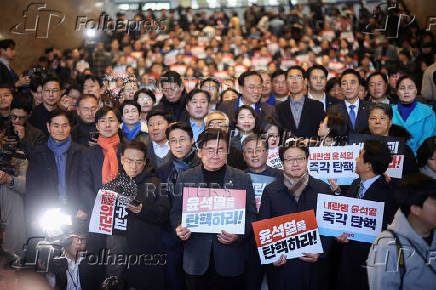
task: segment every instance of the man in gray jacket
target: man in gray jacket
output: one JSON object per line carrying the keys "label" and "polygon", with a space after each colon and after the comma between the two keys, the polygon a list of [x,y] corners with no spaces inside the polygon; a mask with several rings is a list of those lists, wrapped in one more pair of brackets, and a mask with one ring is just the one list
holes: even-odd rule
{"label": "man in gray jacket", "polygon": [[435,289],[436,279],[436,181],[419,172],[408,177],[402,184],[398,199],[400,207],[387,231],[382,232],[372,246],[367,262],[367,269],[370,288],[383,290],[396,289]]}

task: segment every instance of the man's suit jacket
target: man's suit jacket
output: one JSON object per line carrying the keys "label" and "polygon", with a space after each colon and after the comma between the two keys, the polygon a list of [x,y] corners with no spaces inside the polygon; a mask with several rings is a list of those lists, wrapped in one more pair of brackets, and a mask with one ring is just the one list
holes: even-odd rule
{"label": "man's suit jacket", "polygon": [[[250,236],[251,226],[251,222],[255,221],[256,215],[256,210],[254,192],[251,180],[249,175],[238,169],[227,166],[224,181],[224,186],[229,189],[241,189],[246,190],[246,206],[245,229],[245,235],[238,235],[238,240],[231,244],[225,245],[218,241],[217,234],[199,233],[192,233],[190,238],[184,242],[183,267],[185,272],[191,275],[203,275],[209,267],[211,252],[212,250],[215,263],[215,269],[218,274],[225,277],[233,277],[238,276],[244,273],[246,253],[246,238]],[[202,165],[199,166],[189,169],[182,173],[178,176],[175,188],[175,195],[170,213],[170,219],[171,225],[174,229],[181,224],[182,208],[183,199],[182,190],[182,184],[193,183],[197,185],[204,182],[204,178]]]}
{"label": "man's suit jacket", "polygon": [[346,101],[341,101],[338,103],[332,106],[328,110],[328,112],[331,112],[338,113],[344,116],[344,117],[348,123],[349,127],[349,133],[358,133],[359,131],[368,127],[369,109],[371,104],[369,102],[360,100],[359,102],[359,106],[358,111],[356,118],[355,127],[353,128],[351,121],[349,117],[347,108],[345,102]]}
{"label": "man's suit jacket", "polygon": [[15,82],[18,81],[18,77],[17,75],[12,69],[10,70],[2,63],[0,61],[0,83],[5,83],[9,84],[14,87],[15,86]]}
{"label": "man's suit jacket", "polygon": [[[230,120],[231,125],[232,124],[236,124],[236,115],[238,108],[239,102],[239,98],[234,99],[229,101],[225,101],[221,103],[216,106],[216,110],[219,111],[226,113]],[[274,119],[276,119],[276,111],[274,107],[267,104],[263,102],[260,102],[260,104],[259,111],[257,112],[260,122],[261,120],[262,128],[266,123],[266,118],[268,117]]]}
{"label": "man's suit jacket", "polygon": [[324,120],[325,115],[324,108],[322,103],[318,101],[309,99],[305,95],[304,99],[305,97],[300,120],[298,129],[296,127],[293,115],[291,110],[289,98],[285,101],[276,105],[276,110],[278,118],[279,124],[285,131],[291,131],[292,134],[298,137],[313,137],[317,136],[317,134],[320,122]]}

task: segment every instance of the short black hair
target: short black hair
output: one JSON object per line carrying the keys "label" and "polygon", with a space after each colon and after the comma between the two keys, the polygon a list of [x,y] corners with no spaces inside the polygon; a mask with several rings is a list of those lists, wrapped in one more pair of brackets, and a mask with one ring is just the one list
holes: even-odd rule
{"label": "short black hair", "polygon": [[35,93],[37,92],[38,87],[43,86],[43,80],[40,78],[34,77],[36,78],[31,78],[31,80],[29,86],[31,91]]}
{"label": "short black hair", "polygon": [[182,85],[182,80],[181,76],[178,72],[174,71],[168,71],[162,75],[159,79],[159,80],[161,84],[165,82],[173,83],[177,83],[178,87]]}
{"label": "short black hair", "polygon": [[[349,128],[350,130],[348,123],[342,115],[337,113],[332,112],[328,112],[326,115],[327,119],[327,126],[330,130],[327,136],[332,138],[336,138],[348,136]],[[339,144],[342,145],[346,145],[344,144]]]}
{"label": "short black hair", "polygon": [[436,150],[436,136],[434,136],[426,139],[417,150],[417,156],[418,166],[419,168],[423,168],[426,164],[428,159],[431,158]]}
{"label": "short black hair", "polygon": [[351,74],[357,77],[359,81],[360,84],[360,80],[361,78],[359,72],[355,71],[357,70],[352,69],[348,69],[343,72],[342,73],[340,77],[340,82],[342,81],[343,77],[349,74]]}
{"label": "short black hair", "polygon": [[228,137],[227,133],[224,132],[218,128],[208,128],[200,134],[197,142],[198,148],[202,149],[205,144],[209,141],[214,140],[223,140],[226,144],[228,147]]}
{"label": "short black hair", "polygon": [[155,95],[152,90],[147,89],[143,88],[135,92],[134,97],[135,102],[137,102],[140,94],[145,94],[151,97],[154,105],[156,103],[156,99]]}
{"label": "short black hair", "polygon": [[287,72],[283,70],[279,69],[275,71],[274,71],[271,76],[271,80],[272,80],[277,77],[281,75],[283,75],[285,78],[286,79]]}
{"label": "short black hair", "polygon": [[363,160],[366,163],[370,163],[372,168],[373,172],[378,175],[385,173],[392,159],[391,153],[389,148],[386,143],[378,140],[366,140],[363,149],[364,149]]}
{"label": "short black hair", "polygon": [[81,94],[81,95],[78,100],[76,106],[79,107],[81,102],[86,99],[92,98],[97,102],[98,102],[97,97],[93,94]]}
{"label": "short black hair", "polygon": [[9,89],[12,94],[14,93],[14,89],[11,84],[7,83],[0,83],[0,89]]}
{"label": "short black hair", "polygon": [[83,80],[82,84],[82,88],[83,88],[86,81],[88,80],[92,80],[93,82],[97,82],[100,87],[102,86],[102,84],[99,78],[96,77],[92,75],[86,75]]}
{"label": "short black hair", "polygon": [[297,148],[301,150],[305,153],[306,158],[310,157],[309,156],[309,148],[305,145],[303,141],[299,139],[295,140],[288,141],[282,146],[280,146],[279,151],[279,157],[283,164],[284,160],[284,154],[288,149],[293,148]]}
{"label": "short black hair", "polygon": [[171,124],[172,120],[171,114],[164,110],[160,109],[153,108],[147,115],[146,119],[147,123],[148,123],[151,118],[155,116],[160,116],[164,118],[169,124],[170,122]]}
{"label": "short black hair", "polygon": [[20,109],[26,111],[29,115],[32,111],[32,105],[30,100],[28,96],[23,93],[18,93],[14,98],[12,101],[10,109],[11,111],[15,109]]}
{"label": "short black hair", "polygon": [[330,79],[327,82],[326,86],[326,90],[325,90],[327,94],[328,94],[331,89],[337,84],[340,86],[340,79],[338,77],[334,77]]}
{"label": "short black hair", "polygon": [[54,110],[49,112],[47,121],[50,125],[54,117],[64,116],[67,119],[70,126],[71,126],[72,122],[72,117],[70,112],[69,112],[58,108]]}
{"label": "short black hair", "polygon": [[321,70],[324,74],[327,79],[328,74],[328,70],[322,65],[320,65],[314,64],[316,65],[312,65],[307,71],[307,77],[310,78],[311,74],[314,70]]}
{"label": "short black hair", "polygon": [[219,90],[220,88],[220,82],[215,78],[209,77],[205,79],[201,81],[201,82],[199,86],[201,88],[203,87],[206,82],[211,82],[215,83],[217,89]]}
{"label": "short black hair", "polygon": [[286,73],[286,77],[287,77],[290,71],[293,70],[299,70],[302,74],[302,75],[304,79],[308,78],[306,76],[306,72],[301,66],[297,65],[293,65],[289,67]]}
{"label": "short black hair", "polygon": [[121,117],[120,112],[115,108],[110,107],[106,106],[105,106],[101,108],[95,113],[95,120],[96,124],[100,119],[104,118],[111,110],[114,113],[119,123],[121,119]]}
{"label": "short black hair", "polygon": [[137,108],[138,112],[139,115],[141,111],[141,107],[136,101],[132,100],[126,100],[126,102],[125,100],[121,106],[120,110],[122,115],[124,115],[123,110],[125,106],[130,105],[131,105]]}
{"label": "short black hair", "polygon": [[379,72],[381,71],[377,71],[372,73],[367,77],[367,83],[369,84],[371,78],[372,78],[376,76],[381,76],[384,81],[386,85],[388,82],[388,76],[386,74]]}
{"label": "short black hair", "polygon": [[210,93],[208,91],[196,88],[195,88],[187,95],[186,99],[187,103],[190,102],[195,95],[203,93],[206,97],[208,102],[210,102]]}
{"label": "short black hair", "polygon": [[16,45],[15,41],[12,39],[5,39],[0,41],[0,49],[8,50],[7,49],[9,48],[14,49]]}
{"label": "short black hair", "polygon": [[138,150],[144,153],[144,160],[146,157],[147,151],[147,147],[144,142],[138,141],[140,140],[133,140],[129,141],[127,140],[121,144],[121,154],[125,154],[123,153],[128,149],[133,149]]}
{"label": "short black hair", "polygon": [[393,112],[392,107],[386,104],[380,103],[374,103],[369,106],[369,115],[373,110],[377,109],[381,110],[388,116],[389,120],[392,120],[393,116]]}
{"label": "short black hair", "polygon": [[185,131],[190,137],[192,140],[193,136],[193,132],[191,126],[184,122],[173,122],[175,123],[171,123],[166,130],[165,135],[166,133],[166,137],[169,141],[169,136],[171,131],[178,129]]}
{"label": "short black hair", "polygon": [[408,217],[410,213],[410,207],[414,205],[417,206],[422,207],[424,202],[429,198],[436,199],[436,180],[431,178],[424,174],[420,173],[411,173],[402,180],[399,185],[399,189],[396,193],[396,199],[399,206],[404,215]]}
{"label": "short black hair", "polygon": [[263,80],[261,76],[257,71],[250,70],[242,73],[241,74],[238,78],[238,84],[240,87],[244,87],[245,82],[245,78],[252,76],[258,76],[260,79],[262,83],[263,81]]}
{"label": "short black hair", "polygon": [[234,126],[236,127],[238,120],[239,113],[243,110],[248,110],[252,114],[255,119],[255,126],[253,130],[254,133],[260,133],[261,129],[261,122],[259,117],[255,110],[250,106],[248,105],[243,105],[239,107],[238,108],[236,112],[234,120],[235,120],[235,122]]}
{"label": "short black hair", "polygon": [[414,76],[410,75],[403,75],[405,76],[401,76],[398,80],[396,89],[398,90],[399,87],[401,82],[405,80],[406,79],[410,79],[415,85],[416,87],[417,82],[416,78]]}
{"label": "short black hair", "polygon": [[57,77],[53,76],[48,76],[47,78],[43,79],[42,85],[44,86],[49,82],[57,82],[61,88],[61,83],[59,79]]}

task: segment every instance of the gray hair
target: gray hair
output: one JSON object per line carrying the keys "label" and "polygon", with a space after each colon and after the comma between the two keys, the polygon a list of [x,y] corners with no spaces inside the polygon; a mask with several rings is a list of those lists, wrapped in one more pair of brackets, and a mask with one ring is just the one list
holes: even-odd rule
{"label": "gray hair", "polygon": [[244,150],[244,148],[248,142],[253,141],[257,141],[263,145],[263,146],[266,150],[268,149],[268,145],[267,141],[266,136],[265,134],[260,135],[256,134],[250,134],[243,140],[242,145],[242,150]]}

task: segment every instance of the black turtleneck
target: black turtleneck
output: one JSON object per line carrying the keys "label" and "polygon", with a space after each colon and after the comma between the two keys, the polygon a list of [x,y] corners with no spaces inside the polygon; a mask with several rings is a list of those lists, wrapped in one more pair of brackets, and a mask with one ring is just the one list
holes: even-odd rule
{"label": "black turtleneck", "polygon": [[219,184],[222,189],[224,186],[224,181],[226,170],[226,164],[218,170],[214,171],[209,171],[204,168],[204,166],[202,166],[202,170],[204,177],[204,182],[208,184],[208,185],[212,183],[217,184]]}

